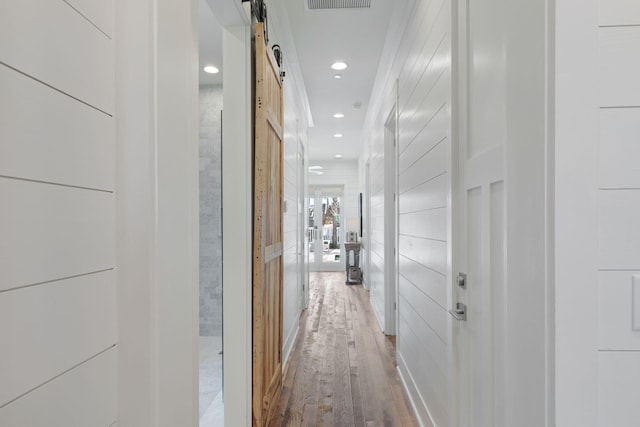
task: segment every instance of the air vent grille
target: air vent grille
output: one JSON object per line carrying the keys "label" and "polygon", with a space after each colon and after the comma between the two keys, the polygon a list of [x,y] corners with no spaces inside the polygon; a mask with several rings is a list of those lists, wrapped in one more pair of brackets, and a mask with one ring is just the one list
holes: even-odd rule
{"label": "air vent grille", "polygon": [[358,8],[371,8],[371,0],[307,0],[308,8],[309,10],[326,9],[335,9]]}

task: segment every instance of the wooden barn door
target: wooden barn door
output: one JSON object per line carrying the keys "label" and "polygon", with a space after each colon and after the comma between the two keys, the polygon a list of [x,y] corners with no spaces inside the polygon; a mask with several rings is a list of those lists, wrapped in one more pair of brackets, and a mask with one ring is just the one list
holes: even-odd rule
{"label": "wooden barn door", "polygon": [[279,398],[282,384],[282,255],[283,129],[282,91],[279,66],[265,42],[263,23],[256,23],[256,70],[254,192],[254,211],[253,250],[254,254],[253,275],[253,426],[266,426],[273,414]]}

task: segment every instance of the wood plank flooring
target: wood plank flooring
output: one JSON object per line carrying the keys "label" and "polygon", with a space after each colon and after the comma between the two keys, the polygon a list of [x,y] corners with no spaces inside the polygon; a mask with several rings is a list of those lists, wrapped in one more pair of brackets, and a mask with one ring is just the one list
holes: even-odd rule
{"label": "wood plank flooring", "polygon": [[396,426],[409,427],[418,425],[403,388],[395,364],[395,341],[393,337],[386,337],[381,331],[370,306],[368,292],[360,285],[345,285],[345,274],[338,272],[324,273],[310,273],[310,305],[300,318],[300,331],[286,369],[281,397],[276,410],[276,415],[269,426],[366,426]]}

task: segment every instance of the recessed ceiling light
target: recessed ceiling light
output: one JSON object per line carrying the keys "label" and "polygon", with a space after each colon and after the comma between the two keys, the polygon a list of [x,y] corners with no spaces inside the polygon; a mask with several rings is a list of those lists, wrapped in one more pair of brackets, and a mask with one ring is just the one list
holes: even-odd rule
{"label": "recessed ceiling light", "polygon": [[341,154],[337,154],[336,153],[335,158],[342,158],[342,155]]}
{"label": "recessed ceiling light", "polygon": [[202,69],[206,72],[210,74],[215,74],[219,73],[219,69],[217,67],[210,65],[208,66],[206,66]]}
{"label": "recessed ceiling light", "polygon": [[321,166],[311,166],[307,169],[312,170],[321,170],[324,168]]}
{"label": "recessed ceiling light", "polygon": [[335,118],[343,118],[344,116],[345,115],[341,113],[337,113],[332,116]]}
{"label": "recessed ceiling light", "polygon": [[340,74],[334,74],[334,78],[337,79],[341,79],[343,76]]}
{"label": "recessed ceiling light", "polygon": [[333,137],[338,138],[342,138],[343,136],[343,134],[339,133],[335,133],[337,134],[333,134]]}
{"label": "recessed ceiling light", "polygon": [[331,65],[331,67],[332,69],[337,70],[343,70],[347,68],[347,64],[343,62],[336,62]]}

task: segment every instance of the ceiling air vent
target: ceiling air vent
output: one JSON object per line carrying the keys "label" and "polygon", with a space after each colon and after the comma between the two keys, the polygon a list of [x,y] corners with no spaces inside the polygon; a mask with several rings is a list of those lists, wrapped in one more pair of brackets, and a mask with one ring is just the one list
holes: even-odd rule
{"label": "ceiling air vent", "polygon": [[371,0],[307,0],[308,10],[329,9],[335,9],[358,8],[371,8]]}

